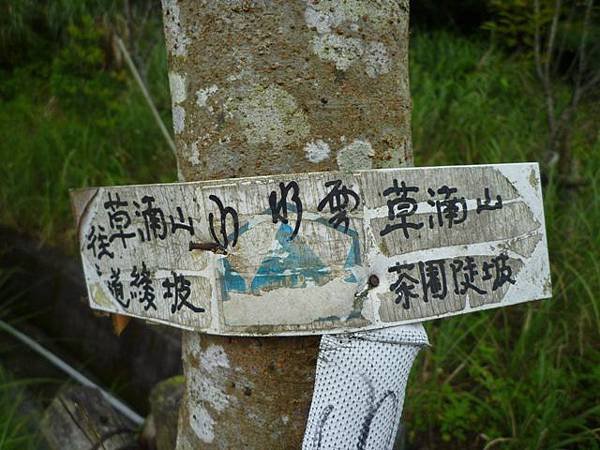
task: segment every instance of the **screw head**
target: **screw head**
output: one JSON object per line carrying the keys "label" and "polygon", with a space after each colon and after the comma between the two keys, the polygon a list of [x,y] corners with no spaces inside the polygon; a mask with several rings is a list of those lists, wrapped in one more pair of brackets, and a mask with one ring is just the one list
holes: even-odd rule
{"label": "screw head", "polygon": [[374,274],[373,274],[369,276],[368,281],[368,285],[372,288],[376,287],[379,285],[380,281],[378,276]]}

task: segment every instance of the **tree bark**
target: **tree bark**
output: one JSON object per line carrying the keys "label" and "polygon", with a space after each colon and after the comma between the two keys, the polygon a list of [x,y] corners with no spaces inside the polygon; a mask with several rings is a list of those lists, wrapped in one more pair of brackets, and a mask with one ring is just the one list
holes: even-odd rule
{"label": "tree bark", "polygon": [[[395,167],[412,163],[410,132],[411,105],[408,80],[408,0],[307,1],[274,2],[265,0],[211,1],[185,0],[163,0],[163,7],[179,177],[186,181],[297,172]],[[182,343],[186,389],[179,419],[177,449],[284,449],[300,448],[310,404],[319,342],[319,337],[282,337],[248,338],[203,335],[186,332]]]}

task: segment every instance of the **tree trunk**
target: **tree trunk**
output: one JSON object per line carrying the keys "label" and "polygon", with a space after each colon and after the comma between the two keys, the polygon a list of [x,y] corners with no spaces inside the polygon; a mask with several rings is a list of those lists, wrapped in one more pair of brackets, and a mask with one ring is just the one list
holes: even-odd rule
{"label": "tree trunk", "polygon": [[[214,1],[182,0],[163,0],[164,25],[167,44],[179,177],[186,181],[297,172],[393,167],[411,163],[410,116],[411,105],[408,81],[408,0],[301,1],[273,2],[265,0]],[[319,337],[240,338],[203,335],[185,332],[183,347],[186,390],[179,420],[177,449],[285,449],[300,448],[311,400]]]}

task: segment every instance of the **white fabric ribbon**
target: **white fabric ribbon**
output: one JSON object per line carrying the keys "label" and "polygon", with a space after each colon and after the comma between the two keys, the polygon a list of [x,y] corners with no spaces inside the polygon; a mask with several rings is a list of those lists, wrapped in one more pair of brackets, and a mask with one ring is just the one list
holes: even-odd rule
{"label": "white fabric ribbon", "polygon": [[328,449],[387,450],[392,449],[401,415],[407,381],[414,359],[422,346],[428,345],[427,335],[421,323],[369,331],[323,336],[320,346],[313,397],[303,442],[302,450],[315,450]]}

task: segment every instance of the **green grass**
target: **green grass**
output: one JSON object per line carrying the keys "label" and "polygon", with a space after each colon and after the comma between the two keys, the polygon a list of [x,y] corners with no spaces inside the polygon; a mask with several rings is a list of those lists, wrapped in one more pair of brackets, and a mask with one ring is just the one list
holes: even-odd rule
{"label": "green grass", "polygon": [[[543,189],[555,296],[550,300],[427,323],[432,348],[422,352],[415,366],[406,399],[405,420],[413,448],[559,449],[564,448],[598,449],[600,440],[600,409],[597,390],[600,385],[599,305],[600,279],[600,149],[598,104],[586,103],[574,129],[574,150],[585,185],[569,192],[556,186],[554,173],[544,173],[548,181]],[[52,72],[53,88],[33,71],[25,69],[0,83],[0,93],[9,92],[0,104],[0,222],[21,229],[41,239],[73,248],[73,225],[66,193],[69,187],[167,181],[175,180],[175,163],[137,89],[122,68],[100,82],[101,90],[88,90],[86,104],[95,105],[86,111],[67,107],[70,93],[94,79],[94,70],[61,80],[61,74],[84,45],[91,45],[87,33],[75,31],[73,48],[56,56],[60,62],[39,70]],[[540,161],[546,137],[541,94],[528,63],[488,47],[488,43],[441,32],[430,34],[415,32],[411,44],[411,81],[413,97],[413,138],[417,165]],[[170,119],[164,48],[155,48],[149,71],[150,88],[166,121]],[[0,418],[6,411],[0,403]]]}
{"label": "green grass", "polygon": [[[598,106],[588,105],[581,115],[577,126],[574,148],[585,184],[577,191],[558,190],[553,173],[546,173],[549,181],[544,190],[554,294],[551,300],[431,322],[427,326],[432,347],[422,353],[413,371],[406,400],[405,420],[412,444],[419,448],[482,448],[521,449],[600,448],[600,404],[598,400],[600,381],[600,303],[598,297],[600,290],[600,178],[600,143],[597,126]],[[442,33],[413,37],[411,67],[414,108],[413,121],[415,155],[419,165],[506,162],[538,160],[544,147],[546,132],[539,89],[526,64],[489,50],[485,45]]]}
{"label": "green grass", "polygon": [[488,47],[486,42],[474,42],[442,32],[431,35],[416,33],[411,42],[411,88],[413,100],[413,138],[417,165],[434,164],[495,163],[534,160],[538,159],[545,140],[545,122],[540,95],[529,70],[517,61],[512,61],[506,56]]}
{"label": "green grass", "polygon": [[[44,241],[74,249],[74,229],[68,194],[69,189],[78,187],[135,183],[169,181],[176,179],[175,160],[156,125],[141,93],[123,67],[113,79],[93,80],[93,64],[89,71],[78,76],[63,75],[59,69],[70,63],[71,54],[61,60],[63,64],[51,64],[57,72],[52,75],[53,88],[23,68],[0,84],[0,97],[4,89],[7,100],[0,102],[0,158],[3,162],[0,166],[0,222],[30,234]],[[170,103],[167,78],[165,47],[158,46],[154,49],[150,63],[150,88],[168,126],[170,126]],[[88,107],[77,109],[72,105],[80,88],[86,97],[77,102],[88,101]],[[93,82],[93,86],[104,86],[99,90],[85,90],[85,86]],[[56,91],[69,101],[62,101]],[[77,56],[80,46],[72,52]]]}
{"label": "green grass", "polygon": [[0,449],[5,450],[38,450],[40,443],[40,436],[35,430],[35,424],[32,417],[22,411],[23,399],[23,386],[28,384],[28,380],[14,380],[0,365]]}

